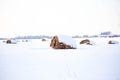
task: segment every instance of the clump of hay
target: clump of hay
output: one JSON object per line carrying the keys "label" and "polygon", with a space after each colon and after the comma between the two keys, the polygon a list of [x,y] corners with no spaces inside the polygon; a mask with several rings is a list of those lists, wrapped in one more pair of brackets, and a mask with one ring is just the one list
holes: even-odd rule
{"label": "clump of hay", "polygon": [[59,40],[59,36],[53,36],[53,38],[51,40],[50,47],[54,48],[55,49],[75,49],[75,47],[71,46],[73,45],[68,44],[63,41],[63,42]]}
{"label": "clump of hay", "polygon": [[109,39],[108,44],[119,44],[119,42],[114,40],[110,40]]}
{"label": "clump of hay", "polygon": [[4,41],[3,39],[3,43],[6,43],[5,39]]}
{"label": "clump of hay", "polygon": [[47,40],[43,38],[42,40],[43,42]]}

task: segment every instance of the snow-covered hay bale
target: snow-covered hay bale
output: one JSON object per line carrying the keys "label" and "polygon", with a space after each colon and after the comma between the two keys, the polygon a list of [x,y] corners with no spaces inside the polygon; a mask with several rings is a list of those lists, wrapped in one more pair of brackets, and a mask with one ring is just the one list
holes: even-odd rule
{"label": "snow-covered hay bale", "polygon": [[119,44],[119,42],[114,40],[110,40],[109,42],[108,40],[108,44]]}
{"label": "snow-covered hay bale", "polygon": [[45,42],[47,40],[43,38],[42,41]]}
{"label": "snow-covered hay bale", "polygon": [[9,44],[16,44],[17,42],[17,40],[11,39],[12,40],[7,40],[6,43]]}
{"label": "snow-covered hay bale", "polygon": [[53,36],[52,41],[51,39],[50,47],[54,48],[55,49],[76,49],[77,48],[76,45],[77,47],[75,40],[74,42],[73,38],[65,35],[60,35],[58,36]]}
{"label": "snow-covered hay bale", "polygon": [[84,40],[83,40],[79,43],[82,44],[89,44],[90,42],[90,40],[86,39]]}
{"label": "snow-covered hay bale", "polygon": [[92,41],[87,39],[80,41],[80,45],[81,44],[93,45],[96,44]]}

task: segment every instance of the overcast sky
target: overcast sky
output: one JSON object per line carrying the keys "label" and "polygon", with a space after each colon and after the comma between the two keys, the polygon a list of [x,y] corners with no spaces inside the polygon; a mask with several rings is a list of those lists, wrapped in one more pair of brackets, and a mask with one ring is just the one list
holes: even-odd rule
{"label": "overcast sky", "polygon": [[77,35],[90,34],[88,35],[94,34],[98,34],[101,32],[107,31],[111,31],[114,33],[120,33],[120,0],[0,0],[0,37],[11,37],[25,35],[53,35],[60,34],[73,35]]}

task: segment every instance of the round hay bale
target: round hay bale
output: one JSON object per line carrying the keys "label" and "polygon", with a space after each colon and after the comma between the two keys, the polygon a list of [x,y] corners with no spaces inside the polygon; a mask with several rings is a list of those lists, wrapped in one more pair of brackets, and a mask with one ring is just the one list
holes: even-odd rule
{"label": "round hay bale", "polygon": [[25,40],[25,42],[28,42],[28,40]]}
{"label": "round hay bale", "polygon": [[82,44],[90,44],[90,40],[86,39],[84,40],[83,40],[79,43]]}
{"label": "round hay bale", "polygon": [[7,40],[6,42],[7,44],[11,44],[11,40]]}
{"label": "round hay bale", "polygon": [[94,45],[96,44],[92,41],[87,39],[83,40],[79,43],[82,44],[93,45]]}

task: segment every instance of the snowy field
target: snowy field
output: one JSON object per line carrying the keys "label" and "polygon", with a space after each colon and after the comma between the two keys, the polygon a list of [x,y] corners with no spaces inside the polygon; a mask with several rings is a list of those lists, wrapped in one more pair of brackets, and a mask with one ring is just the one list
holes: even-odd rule
{"label": "snowy field", "polygon": [[[77,49],[57,50],[51,48],[50,45],[50,40],[48,40],[44,42],[41,41],[41,39],[33,40],[28,41],[30,42],[22,42],[21,40],[16,44],[5,44],[1,39],[0,44],[0,80],[120,80],[120,38],[89,38],[96,44],[94,45],[81,45],[79,44],[82,39],[83,41],[83,38],[78,38],[77,40],[76,38]],[[107,44],[109,40],[115,40],[119,41],[119,44]]]}

